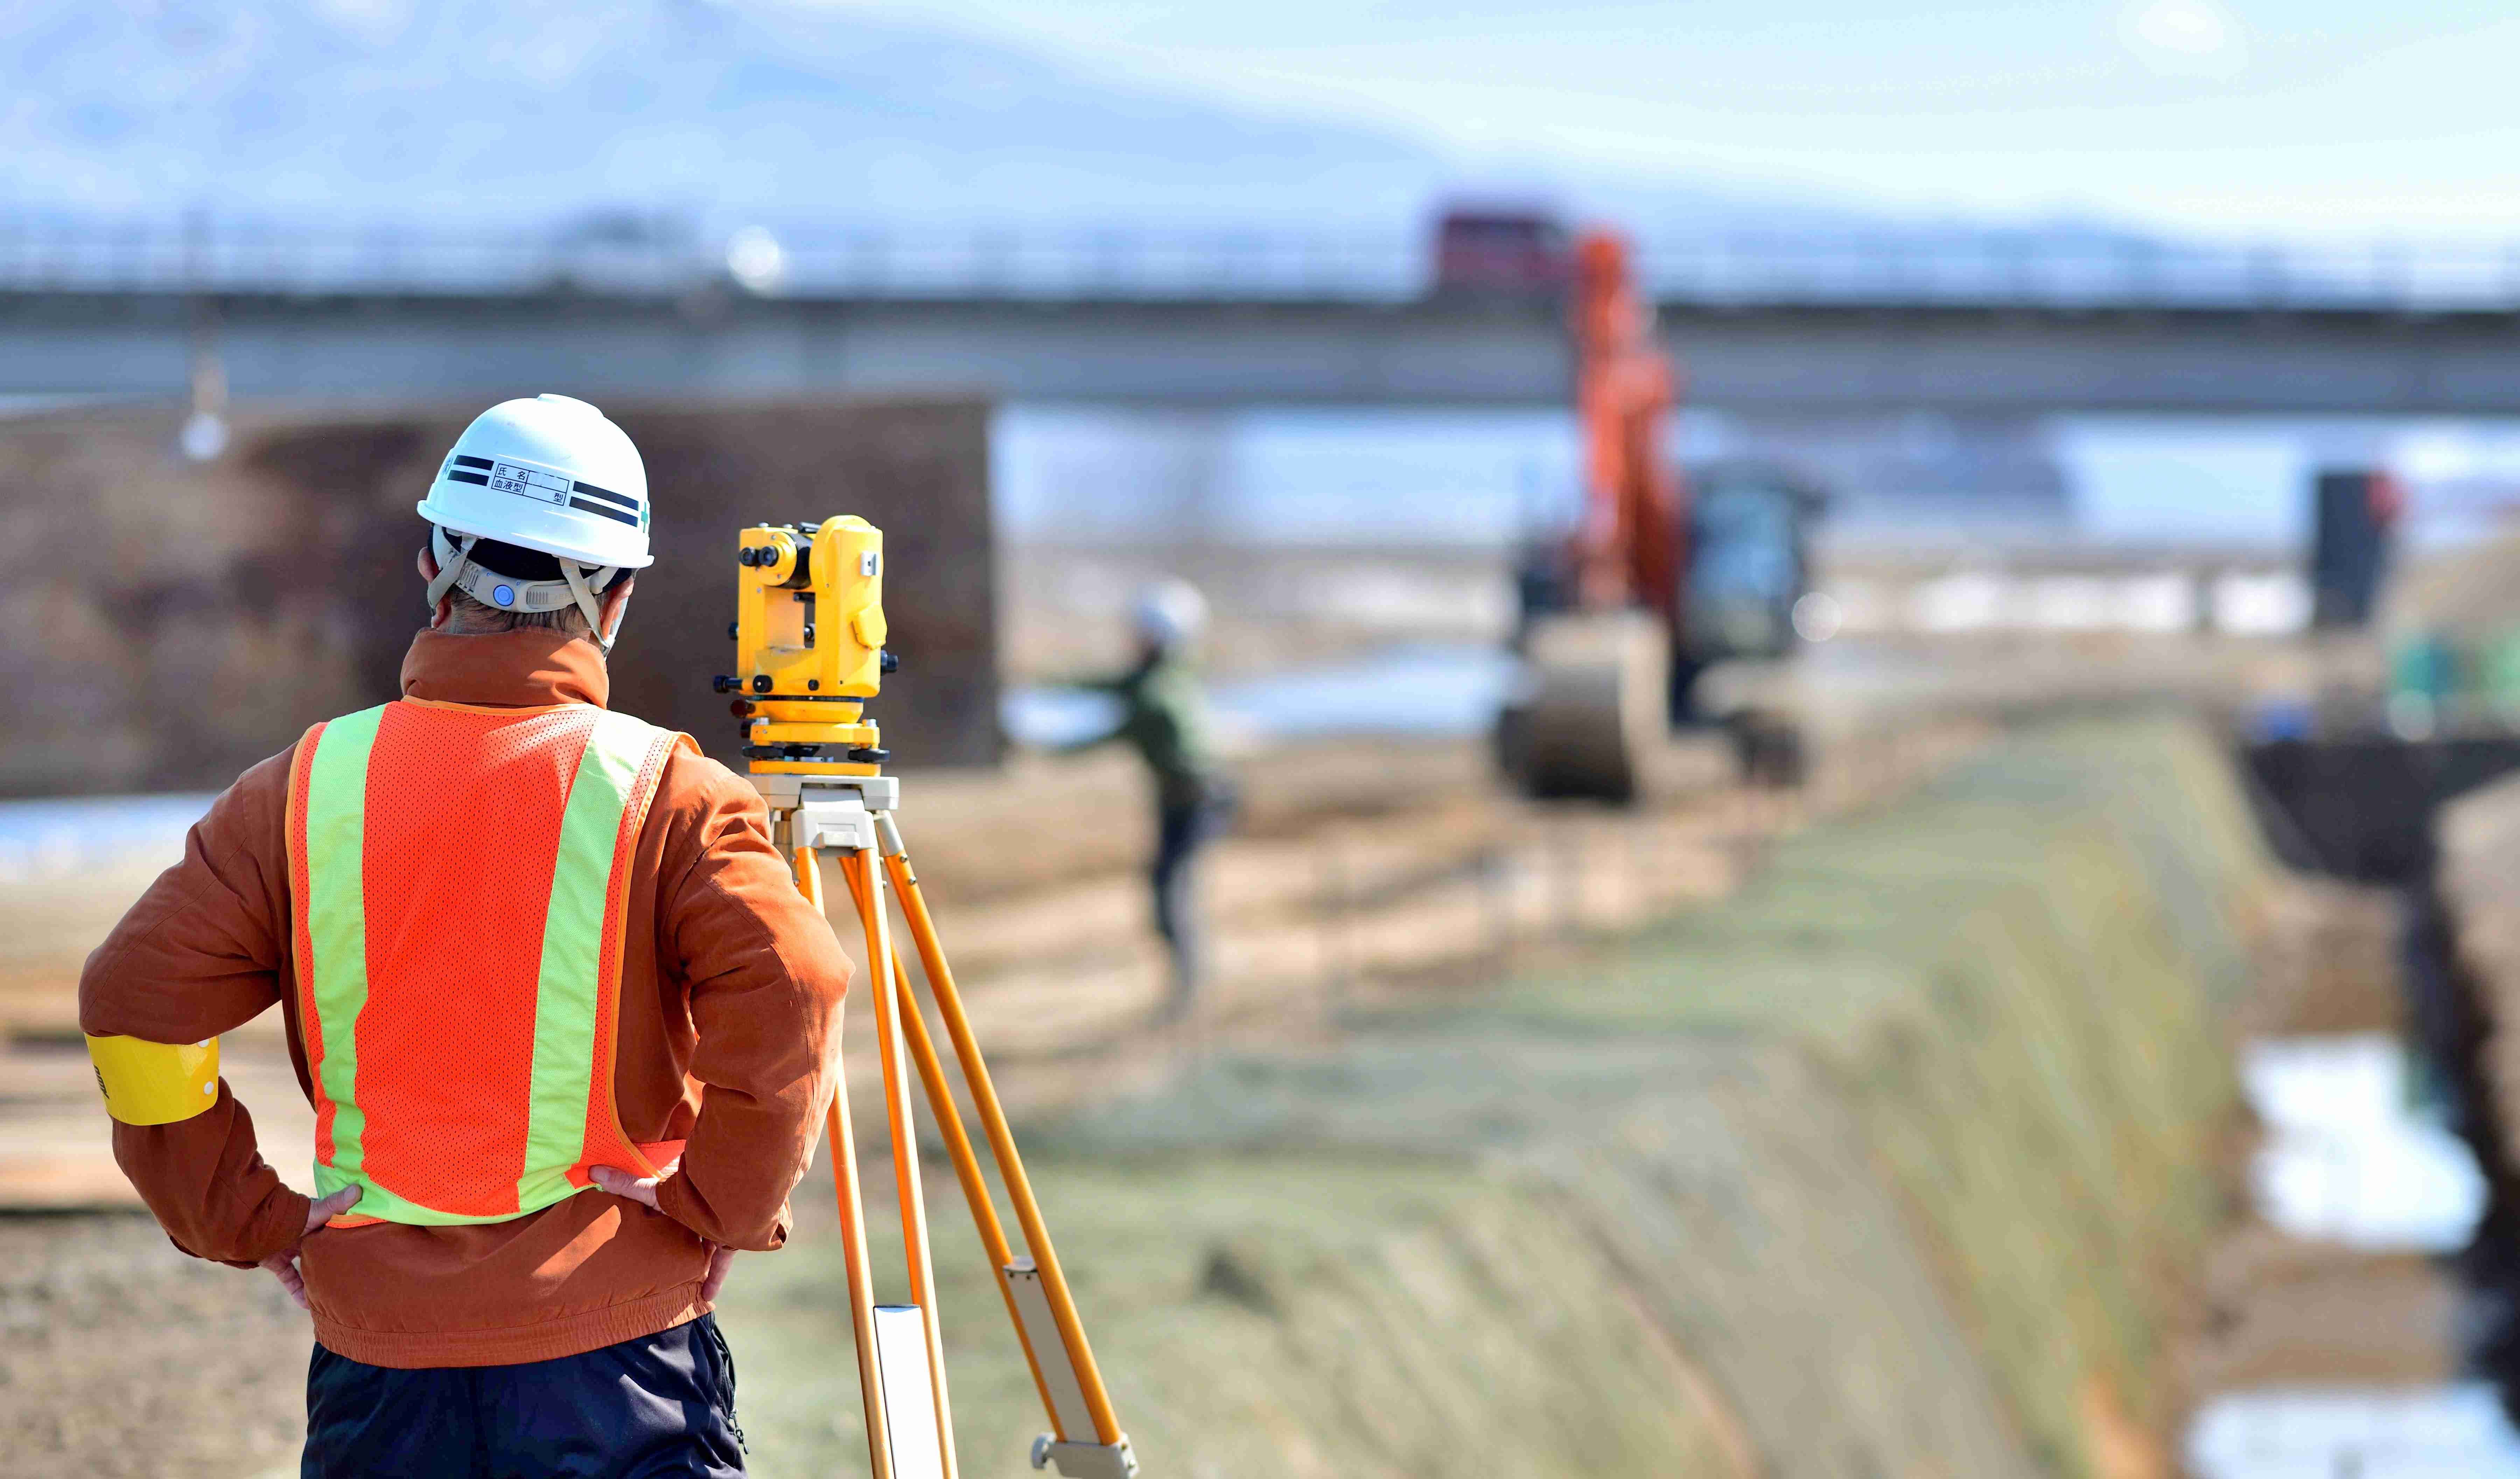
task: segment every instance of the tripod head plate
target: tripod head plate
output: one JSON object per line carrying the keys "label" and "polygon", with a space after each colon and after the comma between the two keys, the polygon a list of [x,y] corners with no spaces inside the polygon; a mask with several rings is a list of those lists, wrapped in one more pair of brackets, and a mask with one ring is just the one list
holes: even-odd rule
{"label": "tripod head plate", "polygon": [[831,776],[786,773],[765,773],[746,776],[773,813],[792,809],[808,799],[829,799],[832,794],[845,792],[860,798],[870,811],[890,811],[897,810],[901,786],[896,777],[878,775],[863,776]]}

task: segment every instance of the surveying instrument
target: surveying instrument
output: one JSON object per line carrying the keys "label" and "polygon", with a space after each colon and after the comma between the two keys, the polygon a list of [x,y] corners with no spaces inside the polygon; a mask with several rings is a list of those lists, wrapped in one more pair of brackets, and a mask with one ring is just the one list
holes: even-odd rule
{"label": "surveying instrument", "polygon": [[[876,1303],[845,1075],[840,1075],[826,1118],[874,1479],[955,1479],[957,1466],[909,1080],[914,1066],[989,1258],[1053,1430],[1033,1443],[1030,1461],[1074,1479],[1130,1479],[1139,1467],[1102,1382],[895,821],[900,782],[880,772],[887,755],[864,705],[896,663],[884,650],[882,532],[851,515],[818,522],[750,526],[740,534],[736,672],[714,680],[742,722],[751,781],[768,802],[774,837],[792,857],[797,887],[820,910],[825,904],[817,858],[832,849],[864,934],[906,1267],[908,1302]],[[892,890],[1023,1235],[1025,1256],[1013,1254],[892,935],[886,886]]]}

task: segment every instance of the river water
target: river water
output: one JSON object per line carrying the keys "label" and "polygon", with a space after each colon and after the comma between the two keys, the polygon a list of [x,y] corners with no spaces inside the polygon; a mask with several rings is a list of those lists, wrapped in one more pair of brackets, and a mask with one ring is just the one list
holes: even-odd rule
{"label": "river water", "polygon": [[[2330,1037],[2260,1040],[2245,1046],[2241,1065],[2244,1090],[2268,1134],[2250,1177],[2260,1212],[2291,1235],[2375,1252],[2448,1253],[2466,1243],[2484,1207],[2484,1183],[2466,1147],[2419,1106],[2410,1093],[2407,1053],[2393,1036],[2361,1034]],[[2198,1411],[2186,1435],[2185,1458],[2196,1479],[2520,1479],[2520,1439],[2505,1421],[2491,1388],[2475,1381],[2424,1387],[2272,1387],[2219,1396]]]}

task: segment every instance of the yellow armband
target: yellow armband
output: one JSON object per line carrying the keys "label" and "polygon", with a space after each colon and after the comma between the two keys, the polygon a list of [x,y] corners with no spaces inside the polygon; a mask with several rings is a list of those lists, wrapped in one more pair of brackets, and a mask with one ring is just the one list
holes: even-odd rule
{"label": "yellow armband", "polygon": [[194,1044],[159,1044],[131,1037],[88,1035],[86,1041],[109,1114],[118,1122],[135,1125],[158,1125],[187,1120],[212,1107],[216,1100],[219,1055],[216,1038]]}

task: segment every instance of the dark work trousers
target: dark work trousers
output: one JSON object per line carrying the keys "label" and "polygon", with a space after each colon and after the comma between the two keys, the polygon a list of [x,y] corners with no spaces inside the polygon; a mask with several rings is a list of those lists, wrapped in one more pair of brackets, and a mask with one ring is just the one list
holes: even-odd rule
{"label": "dark work trousers", "polygon": [[1195,893],[1195,860],[1205,845],[1228,828],[1236,808],[1231,793],[1218,785],[1196,801],[1163,802],[1158,809],[1156,849],[1150,872],[1155,924],[1169,951],[1173,969],[1171,993],[1163,1013],[1169,1020],[1187,1016],[1194,1003],[1204,967],[1203,943]]}
{"label": "dark work trousers", "polygon": [[732,1356],[711,1316],[673,1328],[562,1359],[508,1366],[407,1369],[368,1366],[316,1347],[308,1375],[308,1434],[300,1468],[301,1479],[725,1479],[744,1473]]}

